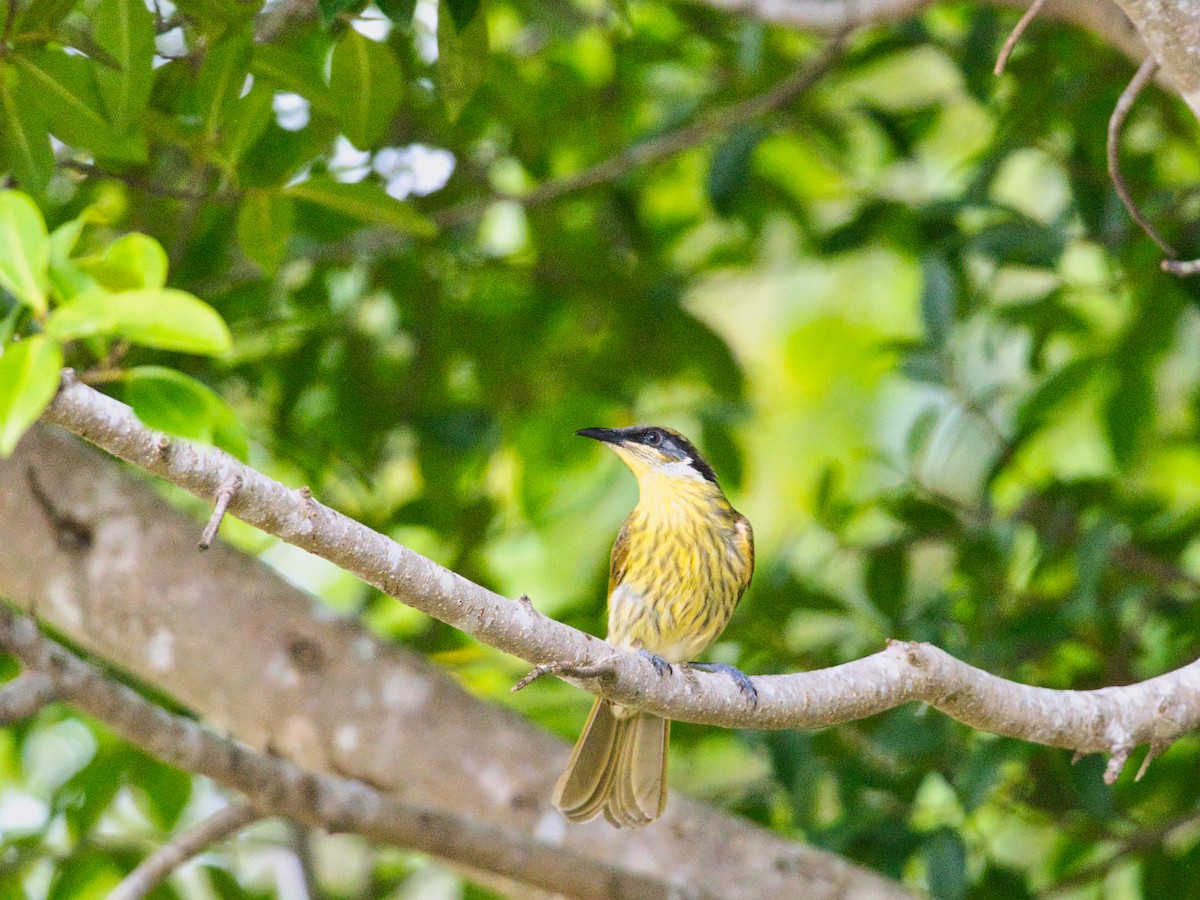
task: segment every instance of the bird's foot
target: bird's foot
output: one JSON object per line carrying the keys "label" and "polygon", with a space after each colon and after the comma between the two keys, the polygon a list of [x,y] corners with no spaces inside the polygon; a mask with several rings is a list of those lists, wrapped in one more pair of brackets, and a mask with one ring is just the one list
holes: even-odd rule
{"label": "bird's foot", "polygon": [[686,664],[691,669],[714,673],[723,673],[729,676],[733,680],[740,690],[749,700],[752,708],[757,707],[757,691],[752,682],[751,678],[735,667],[726,663],[698,662],[691,662]]}
{"label": "bird's foot", "polygon": [[653,666],[659,676],[668,675],[672,673],[672,665],[664,658],[645,649],[637,650],[638,655],[648,660]]}

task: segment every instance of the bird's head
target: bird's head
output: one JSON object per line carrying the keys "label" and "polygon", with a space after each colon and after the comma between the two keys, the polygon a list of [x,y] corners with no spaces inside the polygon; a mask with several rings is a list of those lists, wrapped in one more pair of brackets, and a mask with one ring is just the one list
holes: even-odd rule
{"label": "bird's head", "polygon": [[707,463],[688,439],[674,430],[659,426],[639,426],[618,429],[586,428],[575,433],[608,444],[642,482],[648,476],[718,484],[712,466]]}

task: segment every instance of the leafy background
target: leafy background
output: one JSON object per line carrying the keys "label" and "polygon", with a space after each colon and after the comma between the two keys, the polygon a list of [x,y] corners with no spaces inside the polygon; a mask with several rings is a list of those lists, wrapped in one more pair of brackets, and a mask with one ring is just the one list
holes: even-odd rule
{"label": "leafy background", "polygon": [[[757,531],[760,567],[743,607],[712,655],[756,674],[820,668],[875,651],[887,637],[927,640],[990,672],[1052,688],[1088,688],[1145,679],[1194,659],[1200,622],[1197,282],[1160,274],[1156,248],[1129,223],[1104,171],[1105,124],[1132,68],[1125,58],[1066,26],[1036,24],[999,80],[990,71],[1013,17],[988,8],[948,3],[911,22],[854,35],[816,88],[731,128],[699,128],[690,144],[645,164],[620,155],[772,88],[813,58],[821,41],[681,2],[320,1],[318,15],[262,24],[259,1],[23,0],[0,8],[0,152],[14,192],[0,195],[0,225],[9,237],[0,262],[0,449],[8,451],[51,394],[62,360],[131,404],[148,424],[218,444],[471,578],[600,634],[608,547],[637,490],[617,461],[571,434],[579,427],[661,421],[694,436]],[[674,787],[943,897],[1198,897],[1197,742],[1180,741],[1136,784],[1131,770],[1108,789],[1099,760],[976,733],[941,716],[908,708],[818,733],[739,733],[679,725],[671,751]],[[0,732],[0,890],[7,896],[100,897],[164,835],[218,803],[213,787],[146,759],[89,721],[55,708]],[[472,690],[573,738],[590,698],[546,679],[513,698],[514,662],[249,529],[227,522],[226,535],[389,637],[429,654]],[[1133,112],[1123,152],[1126,175],[1149,215],[1185,253],[1200,249],[1195,122],[1175,97],[1148,91]],[[321,852],[321,889],[326,896],[489,896],[415,855],[339,840]],[[275,896],[281,877],[266,851],[293,838],[272,824],[207,857],[157,895]],[[594,184],[571,178],[608,159],[620,159]]]}

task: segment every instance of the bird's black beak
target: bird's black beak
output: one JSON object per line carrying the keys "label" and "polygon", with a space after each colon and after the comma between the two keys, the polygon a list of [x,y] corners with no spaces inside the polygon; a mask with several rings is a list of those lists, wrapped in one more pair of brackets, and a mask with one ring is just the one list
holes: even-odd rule
{"label": "bird's black beak", "polygon": [[599,428],[587,428],[576,431],[577,435],[594,439],[603,442],[617,444],[621,442],[623,437],[620,431],[615,429]]}

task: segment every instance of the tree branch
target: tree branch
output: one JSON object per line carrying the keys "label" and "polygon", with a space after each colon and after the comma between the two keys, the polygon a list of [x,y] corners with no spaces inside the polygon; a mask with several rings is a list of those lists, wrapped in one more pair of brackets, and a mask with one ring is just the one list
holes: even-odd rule
{"label": "tree branch", "polygon": [[[122,737],[160,759],[213,780],[245,795],[253,806],[265,814],[276,814],[335,831],[351,831],[379,841],[418,850],[508,877],[531,886],[558,891],[572,897],[611,900],[615,898],[670,898],[677,889],[668,879],[636,874],[601,863],[552,843],[436,810],[403,803],[361,782],[312,773],[279,758],[255,752],[244,745],[219,736],[195,722],[161,709],[40,633],[34,621],[0,605],[0,647],[14,655],[28,668],[50,676],[69,702],[108,725]],[[688,895],[699,898],[716,897],[706,891],[691,889]]]}
{"label": "tree branch", "polygon": [[588,679],[582,686],[622,704],[685,721],[758,729],[823,727],[865,717],[913,701],[924,701],[976,729],[1083,752],[1113,753],[1106,780],[1115,780],[1131,749],[1146,742],[1160,748],[1200,725],[1200,661],[1139,684],[1088,691],[1049,690],[1014,683],[978,670],[929,645],[893,642],[881,653],[821,671],[755,678],[759,704],[751,709],[730,679],[705,673],[659,676],[649,661],[540,615],[526,605],[501,597],[347,517],[252,470],[221,451],[175,440],[164,453],[157,433],[138,422],[128,407],[68,377],[44,417],[127,461],[203,497],[210,497],[227,478],[241,474],[243,487],[230,503],[230,512],[249,523],[332,562],[405,603],[533,664],[587,667],[606,661],[605,677]]}
{"label": "tree branch", "polygon": [[[830,34],[843,29],[885,25],[906,20],[937,4],[938,0],[693,0],[708,6],[753,17],[765,22]],[[1041,14],[1045,17],[1076,25],[1090,31],[1137,63],[1147,55],[1146,46],[1129,20],[1111,0],[1050,0]],[[987,5],[1025,10],[1029,5],[1028,0],[983,0]],[[1119,0],[1124,6],[1135,0]],[[1154,0],[1136,0],[1148,3]]]}
{"label": "tree branch", "polygon": [[539,205],[578,191],[614,180],[637,168],[674,155],[785,105],[809,90],[841,57],[847,31],[838,31],[820,52],[802,67],[764,93],[720,109],[685,127],[633,145],[613,156],[575,174],[544,183],[526,195],[505,195],[490,197],[435,212],[432,217],[441,227],[451,227],[478,218],[489,205],[499,200],[511,200],[527,207]]}
{"label": "tree branch", "polygon": [[108,900],[141,900],[178,868],[206,848],[231,836],[261,817],[255,807],[243,800],[227,805],[193,827],[175,836],[140,863],[108,896]]}
{"label": "tree branch", "polygon": [[[40,618],[82,650],[151,685],[224,734],[267,754],[284,757],[306,769],[359,780],[400,798],[541,839],[623,870],[639,873],[672,872],[684,893],[695,885],[734,900],[837,900],[909,896],[898,884],[825,851],[789,839],[677,792],[659,826],[635,831],[612,829],[602,822],[571,828],[549,802],[553,783],[570,752],[567,744],[517,714],[467,693],[455,679],[417,652],[373,634],[359,623],[337,616],[257,559],[224,542],[197,553],[195,537],[202,522],[162,501],[147,478],[55,427],[37,425],[22,439],[13,457],[0,462],[0,594]],[[24,476],[32,466],[42,484],[53,485],[53,503],[87,528],[93,537],[86,549],[60,547]],[[515,899],[530,897],[530,887],[473,869],[472,877]]]}
{"label": "tree branch", "polygon": [[5,725],[32,716],[46,706],[62,698],[61,691],[50,677],[44,674],[35,672],[25,672],[0,687],[0,723]]}

